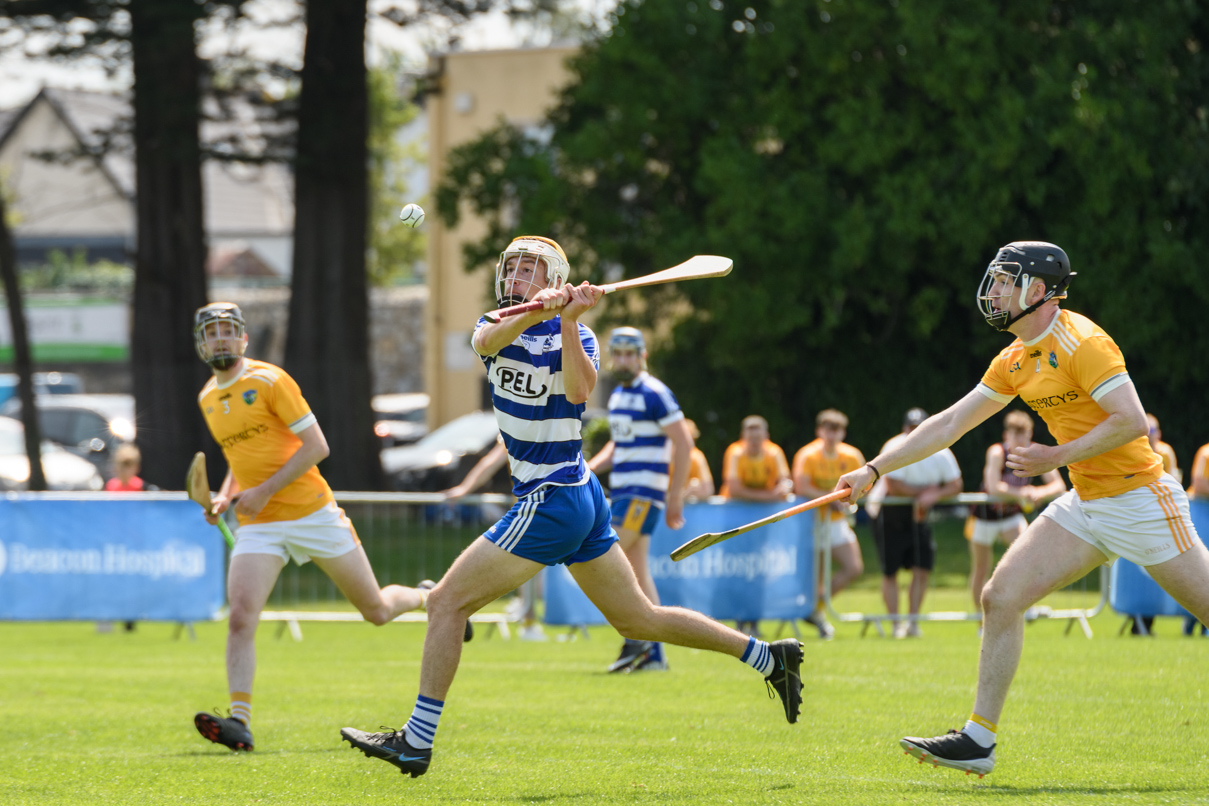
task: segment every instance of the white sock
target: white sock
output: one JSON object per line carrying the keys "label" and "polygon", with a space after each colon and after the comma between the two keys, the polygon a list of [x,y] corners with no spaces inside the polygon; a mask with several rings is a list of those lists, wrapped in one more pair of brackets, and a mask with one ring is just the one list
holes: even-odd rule
{"label": "white sock", "polygon": [[417,749],[427,749],[432,747],[439,721],[443,710],[444,702],[418,695],[413,713],[404,727],[405,738],[408,744]]}
{"label": "white sock", "polygon": [[771,655],[768,642],[756,638],[752,635],[749,639],[748,647],[740,660],[758,671],[762,675],[766,677],[770,675],[774,668],[774,661]]}
{"label": "white sock", "polygon": [[997,725],[975,714],[971,714],[970,718],[965,724],[962,731],[979,745],[984,748],[992,748],[996,743]]}

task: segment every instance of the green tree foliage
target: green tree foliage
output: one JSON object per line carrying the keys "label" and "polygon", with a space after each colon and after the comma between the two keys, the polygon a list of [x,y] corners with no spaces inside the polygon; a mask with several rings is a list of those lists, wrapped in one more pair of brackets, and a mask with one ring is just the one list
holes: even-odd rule
{"label": "green tree foliage", "polygon": [[424,155],[418,145],[401,143],[398,138],[399,131],[415,118],[418,110],[397,87],[397,77],[402,74],[402,61],[397,56],[390,58],[384,66],[371,69],[368,74],[369,114],[369,151],[370,223],[367,268],[371,285],[385,285],[412,278],[414,265],[425,256],[424,230],[403,226],[398,219],[398,211],[405,204],[419,199],[410,198],[405,175],[408,170],[422,161]]}
{"label": "green tree foliage", "polygon": [[[1145,404],[1159,416],[1185,462],[1208,435],[1203,405],[1209,369],[1190,348],[1209,299],[1209,279],[1196,263],[1209,241],[1206,7],[1190,0],[1111,0],[1093,5],[1035,0],[905,3],[894,0],[695,0],[680,2],[625,0],[610,31],[573,60],[575,77],[538,137],[502,125],[454,154],[438,199],[441,215],[456,221],[459,200],[489,217],[489,238],[469,251],[478,266],[514,231],[547,232],[568,242],[577,279],[641,275],[703,252],[732,256],[737,267],[729,278],[610,297],[610,318],[671,330],[651,360],[703,430],[702,446],[715,463],[748,412],[767,415],[774,439],[791,452],[812,437],[814,412],[832,405],[851,415],[850,440],[871,454],[894,432],[908,406],[941,409],[975,386],[992,356],[1011,341],[984,324],[973,305],[978,279],[997,246],[1016,239],[1047,239],[1064,246],[1077,272],[1068,306],[1098,320],[1120,343]],[[957,447],[970,486],[980,475],[982,451],[1000,432],[994,421]]]}

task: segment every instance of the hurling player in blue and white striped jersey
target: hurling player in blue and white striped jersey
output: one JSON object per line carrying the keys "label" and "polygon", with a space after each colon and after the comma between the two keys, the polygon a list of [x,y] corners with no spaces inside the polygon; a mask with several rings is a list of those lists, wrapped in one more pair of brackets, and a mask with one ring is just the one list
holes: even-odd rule
{"label": "hurling player in blue and white striped jersey", "polygon": [[[641,331],[630,326],[613,329],[608,346],[611,374],[621,383],[608,399],[611,440],[588,464],[595,474],[611,468],[610,482],[612,523],[645,595],[656,605],[660,601],[648,564],[650,537],[662,514],[671,529],[683,527],[683,494],[689,470],[693,439],[678,403],[667,386],[647,372],[645,340]],[[667,661],[661,643],[626,640],[617,660],[609,666],[609,672],[667,670]]]}
{"label": "hurling player in blue and white striped jersey", "polygon": [[615,628],[627,638],[670,643],[729,654],[757,670],[780,695],[788,722],[797,721],[801,702],[801,644],[792,638],[769,644],[729,628],[693,610],[655,605],[645,596],[613,530],[603,489],[582,458],[579,418],[596,382],[599,359],[594,334],[577,320],[600,300],[604,290],[588,283],[568,285],[569,264],[561,247],[550,239],[528,236],[515,239],[501,255],[495,272],[499,305],[541,300],[544,308],[491,323],[480,319],[471,344],[486,366],[493,401],[509,457],[517,502],[505,516],[465,550],[427,596],[428,621],[416,708],[400,730],[373,734],[346,727],[341,736],[368,756],[385,760],[414,777],[425,773],[431,763],[433,739],[461,658],[464,624],[471,615],[536,575],[544,565],[566,564],[579,586]]}

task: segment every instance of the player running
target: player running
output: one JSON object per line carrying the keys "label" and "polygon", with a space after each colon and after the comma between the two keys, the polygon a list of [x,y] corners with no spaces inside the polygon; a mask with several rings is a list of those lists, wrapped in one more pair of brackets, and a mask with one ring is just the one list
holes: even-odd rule
{"label": "player running", "polygon": [[323,432],[293,379],[277,366],[243,357],[248,342],[241,310],[233,303],[215,302],[197,310],[193,327],[198,355],[214,372],[197,398],[203,415],[229,466],[207,521],[217,523],[217,516],[234,505],[239,524],[228,570],[229,627],[226,656],[230,701],[229,717],[202,712],[195,715],[194,724],[203,737],[236,750],[252,750],[254,743],[250,725],[252,691],[256,662],[254,639],[261,612],[283,567],[292,558],[300,565],[312,559],[368,621],[379,626],[424,605],[426,592],[393,584],[380,589],[351,522],[335,504],[331,490],[315,466],[330,453]]}
{"label": "player running", "polygon": [[[608,400],[611,439],[587,465],[596,475],[611,468],[610,483],[612,525],[645,595],[656,605],[660,601],[648,564],[650,538],[662,514],[671,530],[683,527],[683,496],[691,463],[690,459],[694,442],[679,404],[667,386],[647,372],[647,353],[642,332],[632,326],[613,329],[608,344],[611,373],[620,383]],[[608,667],[608,672],[659,671],[667,669],[666,657],[661,643],[626,640],[616,661]]]}
{"label": "player running", "polygon": [[496,415],[506,445],[517,504],[463,552],[429,596],[429,625],[425,640],[417,701],[409,721],[398,731],[371,733],[345,727],[340,735],[368,756],[382,759],[417,778],[430,766],[435,733],[461,657],[460,626],[474,612],[532,578],[545,565],[566,564],[582,590],[622,635],[633,640],[660,641],[732,655],[758,671],[780,696],[788,722],[796,722],[801,704],[800,643],[792,638],[770,644],[730,629],[692,610],[655,605],[645,596],[610,524],[610,514],[603,490],[582,456],[581,415],[595,384],[599,363],[596,336],[578,318],[598,302],[603,290],[587,283],[567,286],[569,266],[563,249],[551,239],[528,236],[515,239],[500,256],[496,270],[497,298],[501,306],[540,299],[544,309],[490,323],[481,317],[471,341],[486,368]]}
{"label": "player running", "polygon": [[998,723],[1021,655],[1025,610],[1046,595],[1121,556],[1141,566],[1182,605],[1203,621],[1209,618],[1209,556],[1190,519],[1187,497],[1173,477],[1163,474],[1161,460],[1149,446],[1145,414],[1120,351],[1109,335],[1086,317],[1058,308],[1073,275],[1065,251],[1048,242],[1014,242],[1000,249],[984,274],[976,299],[987,323],[1018,337],[993,360],[977,387],[948,409],[926,420],[895,448],[841,478],[836,489],[850,488],[855,499],[882,474],[913,462],[951,444],[1018,396],[1042,417],[1059,444],[1048,446],[1032,443],[1010,449],[1005,462],[1019,477],[1039,477],[1067,465],[1073,489],[1054,500],[1009,548],[982,592],[984,625],[974,711],[962,729],[934,738],[906,737],[899,742],[904,751],[922,761],[984,775],[994,768]]}

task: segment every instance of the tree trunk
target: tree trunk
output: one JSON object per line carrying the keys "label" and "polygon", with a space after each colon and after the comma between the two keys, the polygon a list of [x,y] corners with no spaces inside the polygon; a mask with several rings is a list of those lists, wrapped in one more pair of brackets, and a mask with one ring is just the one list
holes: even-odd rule
{"label": "tree trunk", "polygon": [[34,396],[32,359],[19,283],[13,239],[7,223],[7,213],[3,194],[0,192],[0,271],[8,304],[14,352],[14,363],[19,379],[18,391],[22,406],[22,420],[25,427],[24,434],[26,451],[30,467],[27,489],[31,491],[43,491],[48,489],[41,460],[41,436]]}
{"label": "tree trunk", "polygon": [[367,167],[368,114],[364,49],[366,0],[309,0],[306,6],[307,35],[300,100],[296,172],[296,209],[292,289],[285,359],[286,369],[298,382],[326,436],[333,453],[323,466],[324,474],[335,489],[381,490],[383,478],[370,403],[367,284],[365,262],[368,206]]}
{"label": "tree trunk", "polygon": [[181,489],[192,453],[209,443],[195,397],[209,374],[194,352],[191,328],[193,312],[206,302],[204,267],[206,255],[199,146],[200,64],[195,51],[193,24],[201,9],[195,3],[169,3],[158,0],[130,0],[132,50],[133,54],[138,248],[136,262],[131,356],[143,479],[166,489]]}

